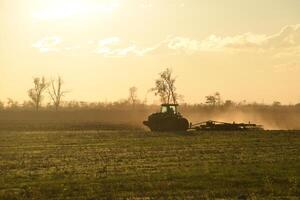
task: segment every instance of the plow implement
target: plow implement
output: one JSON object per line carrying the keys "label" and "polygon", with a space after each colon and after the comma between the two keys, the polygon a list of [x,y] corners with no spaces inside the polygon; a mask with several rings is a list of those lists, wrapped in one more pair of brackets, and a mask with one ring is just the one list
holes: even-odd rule
{"label": "plow implement", "polygon": [[203,130],[210,131],[249,131],[253,130],[254,131],[259,130],[263,130],[263,126],[261,125],[254,124],[249,122],[250,123],[234,123],[236,122],[231,123],[215,121],[213,121],[209,120],[211,121],[206,121],[194,124],[190,124],[190,126],[189,130],[194,130],[199,131]]}

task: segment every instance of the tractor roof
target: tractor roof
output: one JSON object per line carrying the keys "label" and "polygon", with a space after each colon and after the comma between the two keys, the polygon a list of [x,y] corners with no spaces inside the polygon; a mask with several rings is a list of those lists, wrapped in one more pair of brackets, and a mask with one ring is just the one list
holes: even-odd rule
{"label": "tractor roof", "polygon": [[177,104],[161,104],[161,106],[180,106]]}

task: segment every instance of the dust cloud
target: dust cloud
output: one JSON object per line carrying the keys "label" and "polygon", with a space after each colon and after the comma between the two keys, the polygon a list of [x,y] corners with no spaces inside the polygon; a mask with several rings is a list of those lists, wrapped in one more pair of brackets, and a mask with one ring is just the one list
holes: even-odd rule
{"label": "dust cloud", "polygon": [[[131,106],[125,107],[108,107],[90,108],[66,109],[62,108],[60,111],[46,110],[42,110],[38,112],[27,110],[8,110],[0,111],[0,130],[12,130],[16,129],[21,130],[31,130],[33,126],[35,130],[42,129],[69,129],[100,129],[118,128],[126,129],[126,127],[131,129],[135,127],[139,129],[146,129],[142,123],[151,113],[159,111],[159,106],[155,105],[140,105],[133,108]],[[190,122],[195,123],[211,120],[232,123],[232,122],[241,123],[249,123],[249,122],[261,125],[268,130],[300,130],[300,106],[267,106],[253,105],[245,106],[223,107],[225,106],[214,107],[203,105],[182,105],[179,109],[182,115],[187,118]]]}

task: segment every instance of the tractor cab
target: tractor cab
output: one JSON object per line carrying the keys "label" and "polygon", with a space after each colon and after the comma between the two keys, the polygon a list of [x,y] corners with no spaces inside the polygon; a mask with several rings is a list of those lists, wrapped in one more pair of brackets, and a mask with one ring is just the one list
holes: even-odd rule
{"label": "tractor cab", "polygon": [[162,103],[160,112],[154,113],[149,116],[148,115],[148,120],[143,122],[144,125],[150,128],[151,131],[184,131],[188,130],[189,126],[190,126],[189,121],[185,118],[178,112],[177,107],[180,105],[176,104],[163,104]]}
{"label": "tractor cab", "polygon": [[162,104],[161,107],[161,113],[165,113],[176,114],[179,112],[177,110],[178,104]]}

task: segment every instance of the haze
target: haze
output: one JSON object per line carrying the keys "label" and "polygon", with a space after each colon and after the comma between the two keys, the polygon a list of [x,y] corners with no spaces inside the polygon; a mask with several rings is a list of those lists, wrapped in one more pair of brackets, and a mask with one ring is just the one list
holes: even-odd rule
{"label": "haze", "polygon": [[[178,92],[184,96],[185,103],[199,103],[205,101],[205,96],[219,91],[226,100],[272,103],[274,101],[280,101],[287,104],[300,102],[300,85],[299,81],[300,69],[300,0],[209,0],[150,0],[146,1],[138,0],[75,0],[71,1],[47,0],[0,0],[0,100],[11,98],[20,101],[28,99],[27,90],[32,87],[32,78],[36,76],[45,76],[49,78],[59,75],[64,78],[67,89],[71,91],[67,96],[67,100],[102,101],[113,101],[127,97],[129,87],[134,86],[138,87],[139,96],[142,100],[146,95],[148,89],[154,86],[154,80],[159,72],[168,67],[173,69],[174,73],[178,78]],[[149,96],[151,102],[156,98]]]}

